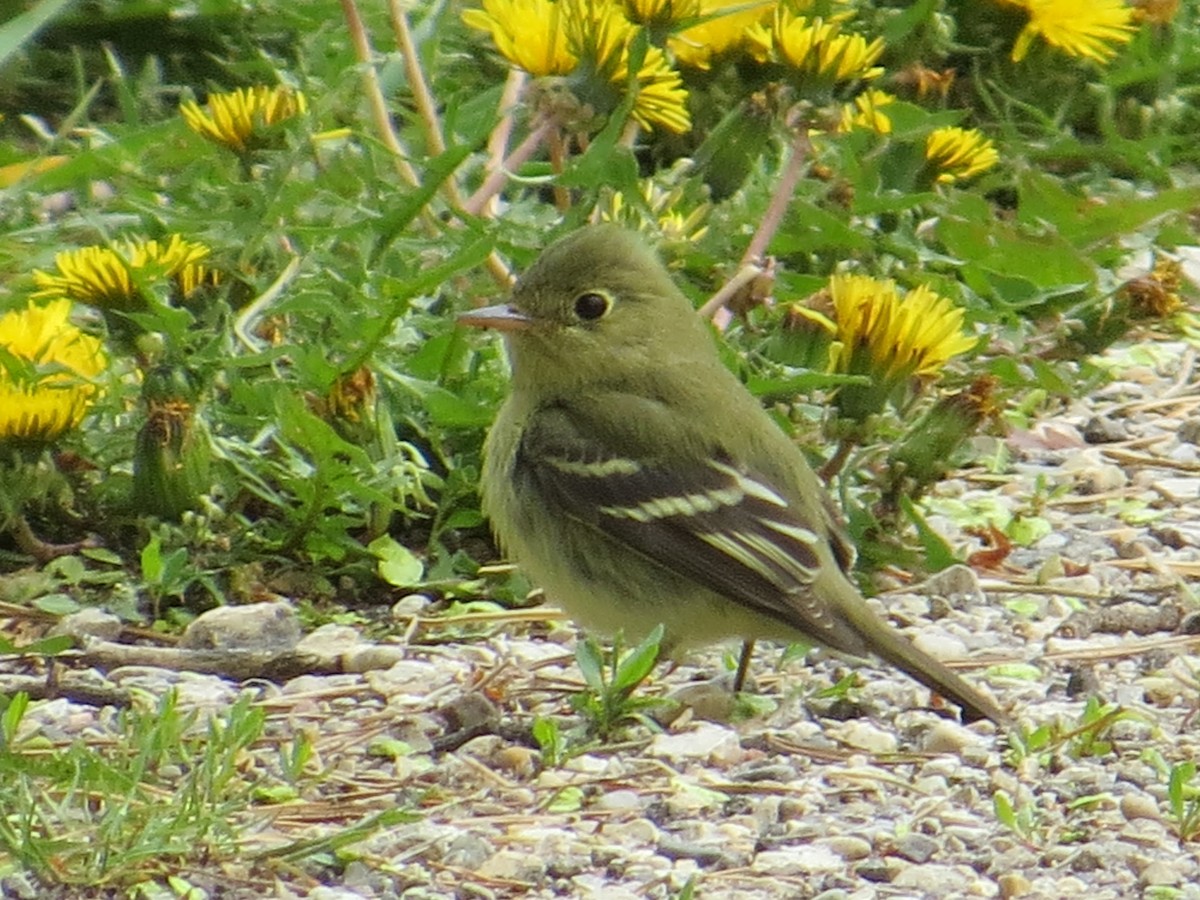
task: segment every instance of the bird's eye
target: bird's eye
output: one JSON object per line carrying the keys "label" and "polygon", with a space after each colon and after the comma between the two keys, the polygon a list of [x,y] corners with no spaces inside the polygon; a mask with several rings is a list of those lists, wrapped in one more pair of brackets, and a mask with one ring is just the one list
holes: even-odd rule
{"label": "bird's eye", "polygon": [[605,294],[593,291],[588,291],[577,296],[574,302],[574,312],[579,319],[586,321],[594,321],[604,316],[609,310],[611,306],[611,299]]}

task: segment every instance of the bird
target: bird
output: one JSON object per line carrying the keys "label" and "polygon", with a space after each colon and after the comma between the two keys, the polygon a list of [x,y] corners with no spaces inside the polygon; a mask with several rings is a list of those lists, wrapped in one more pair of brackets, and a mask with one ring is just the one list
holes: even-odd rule
{"label": "bird", "polygon": [[988,719],[1009,730],[1013,720],[995,701],[916,646],[874,612],[852,580],[856,549],[843,530],[833,500],[796,445],[721,360],[713,333],[639,234],[612,223],[584,226],[547,247],[515,284],[507,302],[460,313],[460,324],[502,332],[510,364],[509,390],[484,441],[481,486],[482,506],[502,551],[586,630],[640,636],[662,624],[664,653],[725,641],[767,639],[816,643],[852,659],[882,658],[960,707],[965,722]]}

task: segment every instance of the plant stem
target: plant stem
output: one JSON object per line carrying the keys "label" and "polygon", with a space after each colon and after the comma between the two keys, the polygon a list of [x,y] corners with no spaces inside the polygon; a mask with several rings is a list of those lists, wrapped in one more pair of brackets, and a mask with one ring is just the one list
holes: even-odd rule
{"label": "plant stem", "polygon": [[811,147],[806,119],[802,119],[795,127],[795,133],[790,154],[765,212],[741,260],[738,272],[700,308],[700,314],[714,320],[721,329],[728,324],[729,316],[724,311],[726,305],[746,285],[764,271],[763,260],[767,247],[782,223],[788,206],[805,169]]}
{"label": "plant stem", "polygon": [[828,485],[834,476],[838,474],[845,464],[855,445],[853,439],[845,438],[840,441],[835,453],[821,468],[818,473],[822,480]]}
{"label": "plant stem", "polygon": [[390,152],[398,173],[406,182],[415,187],[420,185],[420,177],[409,162],[410,154],[400,140],[393,126],[373,62],[374,53],[362,19],[354,0],[340,0],[356,57],[362,68],[364,85],[372,116],[381,139]]}
{"label": "plant stem", "polygon": [[517,168],[529,159],[543,143],[551,132],[558,125],[551,119],[543,119],[503,162],[500,167],[490,173],[478,190],[463,203],[463,211],[468,214],[479,215],[491,199],[501,190],[508,179],[512,170]]}
{"label": "plant stem", "polygon": [[748,263],[744,261],[738,272],[727,282],[699,309],[698,314],[704,317],[711,317],[726,306],[729,301],[763,272],[762,268],[752,262]]}
{"label": "plant stem", "polygon": [[[564,171],[567,153],[566,141],[560,128],[555,128],[548,134],[548,147],[552,170],[558,175]],[[566,213],[569,209],[571,204],[570,195],[567,189],[559,184],[555,184],[553,190],[556,208],[562,213]]]}
{"label": "plant stem", "polygon": [[795,133],[790,154],[765,213],[741,260],[743,265],[760,261],[773,237],[782,223],[785,213],[807,164],[811,146],[808,135],[808,121],[803,119],[795,126]]}
{"label": "plant stem", "polygon": [[[400,0],[388,0],[388,8],[396,40],[402,55],[406,75],[425,133],[430,153],[439,155],[445,151],[446,147],[435,102],[424,75],[413,39],[406,12]],[[458,186],[448,179],[447,185]]]}

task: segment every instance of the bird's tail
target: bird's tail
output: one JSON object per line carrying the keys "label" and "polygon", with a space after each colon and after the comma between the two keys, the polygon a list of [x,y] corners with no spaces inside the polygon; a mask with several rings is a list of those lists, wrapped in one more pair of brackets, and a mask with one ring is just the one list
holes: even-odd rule
{"label": "bird's tail", "polygon": [[847,581],[845,587],[856,595],[839,604],[842,613],[863,639],[872,652],[944,697],[950,699],[961,708],[964,721],[969,722],[987,718],[1006,731],[1014,730],[1015,722],[999,705],[942,663],[922,651],[877,615],[861,598]]}

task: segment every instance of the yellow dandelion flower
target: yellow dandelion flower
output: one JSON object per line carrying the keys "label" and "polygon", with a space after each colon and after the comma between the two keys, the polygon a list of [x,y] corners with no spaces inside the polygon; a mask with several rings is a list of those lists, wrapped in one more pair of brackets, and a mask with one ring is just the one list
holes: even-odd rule
{"label": "yellow dandelion flower", "polygon": [[698,23],[671,36],[667,44],[680,65],[702,70],[710,69],[714,59],[735,49],[741,45],[749,29],[765,21],[774,5],[772,0],[699,0]]}
{"label": "yellow dandelion flower", "polygon": [[68,299],[59,299],[41,307],[32,302],[23,310],[15,310],[0,316],[0,443],[49,443],[80,423],[99,390],[92,381],[105,370],[106,360],[100,340],[84,333],[68,321],[72,306]]}
{"label": "yellow dandelion flower", "polygon": [[1031,17],[1014,44],[1011,56],[1014,62],[1022,60],[1026,56],[1035,37],[1041,37],[1047,44],[1074,57],[1089,59],[1098,63],[1106,63],[1116,55],[1116,45],[1127,43],[1137,28],[1132,24],[1135,11],[1121,0],[1020,0],[1019,4]]}
{"label": "yellow dandelion flower", "polygon": [[564,3],[547,0],[483,0],[481,9],[470,9],[462,12],[463,21],[471,27],[489,32],[497,49],[510,63],[536,77],[567,75],[577,66],[578,59],[567,46],[565,22],[566,7]]}
{"label": "yellow dandelion flower", "polygon": [[833,82],[875,78],[883,73],[883,68],[874,65],[884,51],[883,39],[877,38],[869,42],[861,35],[840,33],[840,20],[800,17],[782,3],[777,8],[771,30],[759,25],[747,32],[747,39],[752,55],[761,61],[772,59],[786,64],[804,75]]}
{"label": "yellow dandelion flower", "polygon": [[96,246],[60,252],[55,257],[56,274],[35,270],[33,274],[38,288],[35,297],[65,297],[98,306],[121,310],[137,309],[145,305],[143,289],[158,279],[173,279],[182,296],[187,297],[200,285],[214,283],[219,276],[201,262],[212,252],[206,245],[186,240],[174,233],[167,241],[129,239],[115,242],[111,247]]}
{"label": "yellow dandelion flower", "polygon": [[[590,71],[619,92],[629,81],[629,67],[632,45],[640,30],[626,18],[614,0],[562,0],[567,8],[568,44]],[[663,50],[651,46],[646,49],[636,76],[637,94],[631,115],[638,124],[650,130],[659,125],[675,133],[686,133],[691,127],[690,116],[686,108],[687,94],[678,71],[672,68]]]}
{"label": "yellow dandelion flower", "polygon": [[871,130],[879,134],[891,134],[892,124],[890,117],[881,108],[895,102],[896,98],[889,93],[876,89],[869,89],[856,97],[854,101],[843,106],[839,128],[840,132],[848,132],[857,127]]}
{"label": "yellow dandelion flower", "polygon": [[624,6],[627,17],[633,22],[652,28],[662,28],[698,16],[700,12],[701,0],[624,0]]}
{"label": "yellow dandelion flower", "polygon": [[[682,83],[681,75],[671,67],[664,53],[656,48],[650,48],[637,75],[638,93],[631,115],[643,127],[649,130],[659,126],[678,134],[687,133],[691,128],[691,119],[686,107],[687,93]],[[619,70],[623,77],[627,69],[628,52],[626,54],[626,66]]]}
{"label": "yellow dandelion flower", "polygon": [[918,286],[901,299],[893,281],[875,279],[868,276],[842,274],[831,277],[829,288],[834,307],[839,341],[843,344],[838,368],[843,372],[866,373],[890,381],[900,378],[936,376],[948,360],[974,347],[978,339],[962,334],[963,311],[924,285]]}
{"label": "yellow dandelion flower", "polygon": [[262,147],[265,140],[264,129],[305,113],[307,109],[307,102],[303,93],[281,86],[271,87],[260,85],[231,92],[211,94],[204,110],[193,99],[180,104],[180,112],[189,128],[203,137],[241,154]]}
{"label": "yellow dandelion flower", "polygon": [[925,156],[928,163],[939,172],[936,177],[937,182],[947,184],[979,174],[995,166],[1000,159],[993,142],[976,129],[965,129],[958,127],[944,127],[932,131],[926,139]]}
{"label": "yellow dandelion flower", "polygon": [[[628,82],[631,44],[641,30],[626,17],[624,0],[483,0],[483,8],[465,11],[463,18],[468,25],[490,32],[499,52],[515,65],[537,77],[577,75],[574,85],[594,107],[605,108],[614,93],[619,94]],[[638,93],[631,116],[648,130],[660,126],[682,134],[691,127],[682,80],[660,48],[647,48],[636,76]],[[655,3],[647,0],[639,5],[647,12],[667,8],[666,0]],[[596,78],[596,84],[588,84],[588,78]]]}
{"label": "yellow dandelion flower", "polygon": [[963,311],[922,285],[900,298],[895,283],[859,275],[834,275],[828,284],[837,332],[831,351],[835,355],[834,370],[840,373],[869,376],[868,384],[842,386],[833,399],[841,417],[860,422],[881,411],[889,401],[902,402],[914,380],[927,381],[935,379],[949,359],[974,347],[978,340],[962,333]]}

